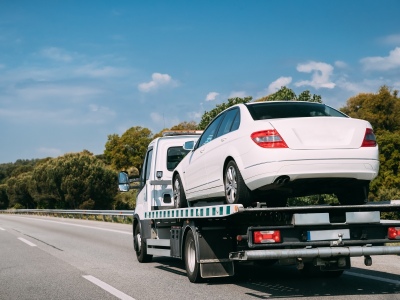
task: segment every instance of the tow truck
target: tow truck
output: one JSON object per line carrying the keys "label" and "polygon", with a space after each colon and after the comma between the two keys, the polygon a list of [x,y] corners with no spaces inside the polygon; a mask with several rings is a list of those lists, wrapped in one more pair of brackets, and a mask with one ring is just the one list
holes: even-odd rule
{"label": "tow truck", "polygon": [[151,262],[153,256],[162,256],[178,258],[184,261],[188,279],[195,283],[207,278],[233,276],[238,264],[250,262],[264,266],[275,263],[283,265],[296,265],[299,270],[305,273],[329,277],[337,277],[351,267],[351,257],[364,257],[365,266],[372,266],[372,255],[400,255],[400,221],[381,220],[382,213],[400,211],[400,199],[382,202],[372,202],[362,205],[322,205],[279,207],[267,207],[266,203],[258,202],[249,208],[239,204],[226,204],[197,201],[197,206],[178,208],[173,202],[172,171],[187,152],[183,147],[184,143],[190,141],[196,142],[201,132],[192,131],[188,132],[171,132],[152,141],[148,147],[139,181],[132,180],[126,172],[119,172],[119,191],[138,189],[135,212],[133,218],[133,245],[139,263]]}

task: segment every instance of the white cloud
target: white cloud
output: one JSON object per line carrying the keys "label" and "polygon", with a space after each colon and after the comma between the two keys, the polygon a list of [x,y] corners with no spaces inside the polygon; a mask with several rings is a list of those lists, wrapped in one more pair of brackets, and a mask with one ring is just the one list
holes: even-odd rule
{"label": "white cloud", "polygon": [[273,82],[268,86],[267,93],[270,94],[274,93],[279,90],[282,86],[286,86],[290,84],[292,81],[292,77],[281,77],[279,78]]}
{"label": "white cloud", "polygon": [[72,61],[72,56],[70,55],[65,51],[59,48],[54,47],[50,47],[41,50],[41,55],[52,60],[65,62],[69,62]]}
{"label": "white cloud", "polygon": [[212,101],[216,100],[216,97],[220,94],[216,92],[211,92],[207,94],[205,101]]}
{"label": "white cloud", "polygon": [[322,88],[327,88],[331,89],[335,87],[335,83],[330,81],[330,77],[334,69],[332,65],[326,63],[320,62],[311,61],[311,62],[303,64],[299,64],[297,67],[297,71],[307,73],[312,73],[312,80],[310,81],[304,80],[306,81],[300,81],[295,83],[296,87],[305,86],[311,86],[317,89]]}
{"label": "white cloud", "polygon": [[336,81],[337,87],[350,92],[353,94],[366,93],[370,92],[374,92],[379,89],[379,87],[385,84],[388,85],[388,81],[387,83],[383,78],[371,79],[365,79],[361,81],[357,82],[353,82],[348,79],[347,77],[343,76]]}
{"label": "white cloud", "polygon": [[377,57],[367,57],[360,60],[360,61],[363,65],[365,70],[371,70],[384,71],[400,67],[400,47],[396,47],[394,50],[390,51],[389,55],[385,57],[375,56]]}
{"label": "white cloud", "polygon": [[345,62],[341,61],[335,61],[335,63],[334,63],[336,67],[343,69],[347,68],[348,66]]}
{"label": "white cloud", "polygon": [[392,34],[394,35],[389,35],[385,37],[384,37],[380,40],[385,44],[392,45],[396,45],[396,46],[400,45],[400,34]]}
{"label": "white cloud", "polygon": [[244,91],[233,91],[229,94],[228,98],[230,99],[231,98],[237,98],[235,97],[242,98],[246,97],[249,95]]}
{"label": "white cloud", "polygon": [[152,80],[148,82],[138,84],[138,89],[142,92],[148,92],[156,90],[161,87],[167,87],[167,86],[171,87],[175,87],[179,84],[178,83],[177,81],[173,80],[171,76],[167,74],[156,73],[152,73]]}

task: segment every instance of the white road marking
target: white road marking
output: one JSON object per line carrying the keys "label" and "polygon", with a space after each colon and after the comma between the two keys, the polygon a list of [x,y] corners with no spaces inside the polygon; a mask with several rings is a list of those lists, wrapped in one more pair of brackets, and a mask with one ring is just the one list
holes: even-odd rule
{"label": "white road marking", "polygon": [[358,273],[351,272],[345,271],[345,273],[343,273],[352,276],[354,276],[368,279],[380,281],[388,283],[397,284],[395,285],[400,285],[400,281],[399,280],[395,280],[383,278],[375,276],[370,275],[366,275]]}
{"label": "white road marking", "polygon": [[57,221],[47,220],[32,218],[22,217],[18,217],[20,218],[24,218],[26,219],[39,221],[46,222],[55,223],[72,226],[86,228],[101,230],[111,232],[119,233],[123,234],[132,235],[132,233],[130,232],[123,231],[110,229],[102,228],[91,226],[74,224],[70,223],[61,222]]}
{"label": "white road marking", "polygon": [[23,238],[17,238],[20,240],[25,243],[29,245],[29,246],[36,247],[37,245]]}
{"label": "white road marking", "polygon": [[5,229],[0,227],[1,232],[2,231],[5,231]]}
{"label": "white road marking", "polygon": [[118,290],[104,282],[90,275],[83,276],[83,278],[84,278],[111,294],[122,300],[135,300],[135,299]]}

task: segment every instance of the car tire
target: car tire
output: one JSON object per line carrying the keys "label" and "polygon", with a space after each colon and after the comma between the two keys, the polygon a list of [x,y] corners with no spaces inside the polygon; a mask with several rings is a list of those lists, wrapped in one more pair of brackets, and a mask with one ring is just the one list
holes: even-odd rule
{"label": "car tire", "polygon": [[187,275],[190,281],[190,282],[195,283],[201,282],[200,267],[199,261],[198,263],[197,260],[197,251],[194,236],[192,230],[189,230],[186,236],[184,250],[184,258]]}
{"label": "car tire", "polygon": [[141,231],[139,223],[135,228],[134,239],[134,248],[136,253],[137,259],[140,263],[144,263],[149,262],[152,260],[152,255],[148,255],[147,253],[147,249],[146,244],[141,234]]}
{"label": "car tire", "polygon": [[180,177],[178,173],[174,178],[173,185],[173,193],[174,207],[177,208],[184,208],[188,205],[184,189],[183,188],[182,182]]}
{"label": "car tire", "polygon": [[226,204],[243,204],[245,207],[251,204],[251,195],[249,190],[246,185],[236,164],[232,159],[226,166],[224,173],[225,200]]}
{"label": "car tire", "polygon": [[353,186],[349,186],[348,189],[337,192],[336,195],[340,204],[345,205],[362,205],[366,203],[368,201],[369,185],[368,183],[360,183]]}

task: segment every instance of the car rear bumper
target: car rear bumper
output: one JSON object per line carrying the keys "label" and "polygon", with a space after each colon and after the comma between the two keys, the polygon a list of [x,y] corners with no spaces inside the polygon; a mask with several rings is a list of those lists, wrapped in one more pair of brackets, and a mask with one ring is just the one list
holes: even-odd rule
{"label": "car rear bumper", "polygon": [[310,160],[303,161],[285,161],[266,163],[262,163],[245,168],[242,172],[242,176],[246,184],[250,190],[255,190],[261,187],[274,183],[277,178],[281,176],[288,176],[291,182],[292,181],[300,179],[339,178],[351,178],[359,180],[372,180],[377,176],[379,169],[379,160],[355,159],[321,160]]}

